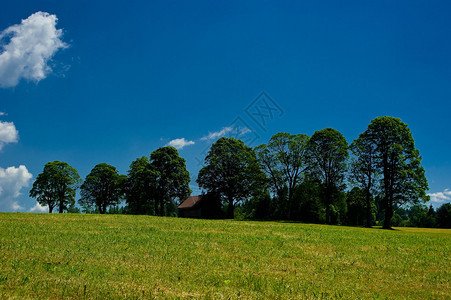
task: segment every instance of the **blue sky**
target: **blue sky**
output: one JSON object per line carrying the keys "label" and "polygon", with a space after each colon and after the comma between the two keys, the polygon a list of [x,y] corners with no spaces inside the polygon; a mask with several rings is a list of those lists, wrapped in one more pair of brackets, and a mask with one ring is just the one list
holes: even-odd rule
{"label": "blue sky", "polygon": [[[175,140],[174,145],[188,144],[179,150],[193,178],[197,177],[199,163],[211,142],[222,134],[239,136],[253,146],[264,143],[276,132],[313,134],[315,130],[332,127],[343,133],[350,143],[374,117],[387,115],[398,117],[409,125],[422,156],[435,206],[451,201],[451,132],[450,128],[451,94],[451,3],[446,1],[410,1],[326,1],[310,3],[294,1],[148,1],[122,3],[109,1],[7,1],[0,11],[0,29],[3,33],[0,60],[0,139],[0,211],[39,211],[35,201],[27,196],[31,185],[47,161],[63,160],[75,167],[84,178],[97,163],[107,162],[124,174],[133,160]],[[256,117],[257,108],[268,116],[263,119]],[[36,39],[49,41],[36,49]],[[276,110],[265,110],[265,102]],[[16,57],[10,54],[15,50],[22,54]],[[14,34],[23,38],[13,41]]]}

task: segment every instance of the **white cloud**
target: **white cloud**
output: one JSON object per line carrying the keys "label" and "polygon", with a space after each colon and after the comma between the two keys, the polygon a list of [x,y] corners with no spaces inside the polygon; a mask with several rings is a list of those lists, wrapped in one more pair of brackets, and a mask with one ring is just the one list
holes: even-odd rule
{"label": "white cloud", "polygon": [[0,151],[6,143],[17,143],[18,141],[19,135],[14,123],[10,122],[4,122],[0,121]]}
{"label": "white cloud", "polygon": [[240,130],[239,135],[244,135],[244,134],[252,132],[252,130],[246,127],[239,128]]}
{"label": "white cloud", "polygon": [[10,41],[3,45],[0,56],[0,87],[13,87],[17,85],[22,78],[37,82],[43,79],[52,71],[47,63],[59,49],[68,47],[61,39],[62,35],[62,30],[55,27],[58,19],[55,15],[51,15],[45,12],[36,12],[20,23],[9,27],[0,34],[0,42]]}
{"label": "white cloud", "polygon": [[209,132],[209,134],[208,135],[201,138],[200,140],[210,140],[219,138],[224,136],[228,133],[233,131],[233,127],[231,126],[227,127],[222,128],[222,130],[215,132]]}
{"label": "white cloud", "polygon": [[0,116],[7,116],[7,113],[1,112],[0,111]]}
{"label": "white cloud", "polygon": [[19,205],[17,201],[12,201],[11,204],[11,209],[14,211],[18,211],[23,209],[23,207]]}
{"label": "white cloud", "polygon": [[431,197],[430,198],[431,202],[442,203],[451,201],[451,191],[448,189],[446,189],[442,192],[430,193],[426,194]]}
{"label": "white cloud", "polygon": [[32,212],[36,212],[41,213],[48,212],[48,207],[46,206],[42,206],[38,203],[35,203],[37,204],[28,211]]}
{"label": "white cloud", "polygon": [[23,209],[18,203],[15,199],[21,195],[22,188],[29,186],[30,181],[32,177],[32,174],[28,172],[27,168],[23,164],[17,167],[0,168],[0,211],[15,211]]}
{"label": "white cloud", "polygon": [[235,126],[229,126],[227,127],[223,127],[220,131],[214,132],[209,132],[209,134],[208,135],[201,138],[202,141],[209,140],[217,139],[226,135],[230,133],[232,137],[233,136],[236,137],[252,132],[252,130],[246,127],[242,127],[238,126],[234,127]]}
{"label": "white cloud", "polygon": [[170,146],[172,146],[176,148],[177,149],[181,149],[187,146],[195,144],[195,143],[196,142],[187,140],[184,138],[179,138],[181,139],[176,139],[172,140],[167,144]]}

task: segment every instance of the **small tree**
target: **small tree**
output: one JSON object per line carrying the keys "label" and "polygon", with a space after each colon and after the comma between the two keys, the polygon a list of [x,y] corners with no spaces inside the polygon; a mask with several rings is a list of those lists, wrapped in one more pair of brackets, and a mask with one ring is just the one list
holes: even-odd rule
{"label": "small tree", "polygon": [[51,213],[55,207],[59,207],[59,213],[63,213],[65,209],[75,202],[76,189],[78,188],[81,181],[80,177],[76,169],[75,169],[65,162],[56,161],[52,162],[49,162],[44,166],[44,170],[37,177],[30,192],[30,197],[36,198],[39,204],[45,206],[49,206],[49,213]]}
{"label": "small tree", "polygon": [[326,211],[326,223],[330,223],[330,210],[334,196],[338,195],[345,187],[344,180],[347,169],[347,161],[349,156],[348,151],[348,145],[346,140],[342,134],[333,128],[328,128],[318,131],[316,131],[310,139],[307,146],[307,158],[310,165],[309,171],[313,177],[318,179],[322,182],[323,190],[323,200]]}
{"label": "small tree", "polygon": [[123,188],[122,187],[124,181],[124,177],[119,175],[115,167],[112,166],[105,163],[102,163],[95,166],[87,176],[81,187],[81,198],[78,203],[83,206],[96,206],[100,214],[105,214],[108,206],[119,204],[123,195],[122,192]]}
{"label": "small tree", "polygon": [[205,159],[206,166],[199,171],[199,175],[197,181],[200,187],[218,195],[227,203],[227,218],[234,218],[234,207],[236,203],[250,198],[257,190],[262,189],[265,180],[265,176],[260,169],[255,153],[252,149],[244,144],[240,139],[222,137],[212,145]]}

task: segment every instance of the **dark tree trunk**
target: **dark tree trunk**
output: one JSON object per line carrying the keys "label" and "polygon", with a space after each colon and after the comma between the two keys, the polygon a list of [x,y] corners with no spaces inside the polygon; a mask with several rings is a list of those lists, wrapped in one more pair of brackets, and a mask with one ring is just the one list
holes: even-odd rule
{"label": "dark tree trunk", "polygon": [[55,207],[49,205],[49,213],[52,213],[53,212],[53,208]]}
{"label": "dark tree trunk", "polygon": [[64,205],[62,199],[59,203],[59,213],[63,213],[64,209]]}
{"label": "dark tree trunk", "polygon": [[383,228],[386,229],[391,229],[391,218],[393,214],[390,203],[391,199],[391,179],[389,166],[388,159],[388,154],[384,153],[383,156],[383,164],[384,186],[384,192],[385,194],[383,199],[384,217],[384,221]]}
{"label": "dark tree trunk", "polygon": [[366,190],[366,227],[369,228],[372,226],[371,206],[371,200],[370,202],[371,195],[370,190],[368,187]]}
{"label": "dark tree trunk", "polygon": [[227,218],[232,219],[234,219],[234,211],[233,198],[229,197],[228,202],[227,214]]}
{"label": "dark tree trunk", "polygon": [[391,219],[393,215],[393,212],[392,203],[389,197],[386,196],[386,199],[384,199],[385,213],[383,228],[384,229],[391,229]]}
{"label": "dark tree trunk", "polygon": [[328,224],[330,223],[330,209],[328,204],[326,202],[326,218],[325,223]]}
{"label": "dark tree trunk", "polygon": [[292,203],[292,197],[293,195],[292,188],[290,188],[288,194],[288,202],[287,215],[287,219],[290,220],[291,220]]}
{"label": "dark tree trunk", "polygon": [[158,208],[158,199],[157,199],[155,200],[154,201],[154,215],[158,216],[159,211]]}
{"label": "dark tree trunk", "polygon": [[159,215],[162,216],[164,216],[164,199],[162,198],[160,198],[160,208],[159,206],[160,211]]}
{"label": "dark tree trunk", "polygon": [[330,209],[331,197],[330,188],[327,186],[326,185],[325,196],[326,220],[326,224],[330,224]]}

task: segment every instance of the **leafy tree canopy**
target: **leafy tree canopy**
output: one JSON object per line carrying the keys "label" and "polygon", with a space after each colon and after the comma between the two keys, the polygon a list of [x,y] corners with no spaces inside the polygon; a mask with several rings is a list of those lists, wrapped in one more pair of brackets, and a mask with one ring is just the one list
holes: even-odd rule
{"label": "leafy tree canopy", "polygon": [[262,169],[270,180],[270,185],[277,194],[279,198],[282,198],[284,186],[287,186],[287,201],[283,201],[285,199],[279,199],[286,203],[284,209],[287,218],[290,219],[293,207],[293,192],[296,185],[300,182],[307,167],[306,160],[306,147],[309,137],[303,134],[292,135],[288,133],[279,133],[272,136],[267,145],[264,144],[256,147],[255,151]]}
{"label": "leafy tree canopy", "polygon": [[226,200],[228,207],[227,218],[233,218],[234,206],[237,202],[250,198],[259,189],[261,189],[265,181],[265,176],[260,169],[255,153],[252,149],[244,144],[243,141],[233,138],[223,137],[216,141],[211,147],[205,159],[205,166],[200,170],[197,182],[199,186],[210,192],[216,193]]}
{"label": "leafy tree canopy", "polygon": [[105,163],[100,163],[95,166],[87,176],[81,187],[81,198],[78,203],[83,206],[91,206],[95,205],[101,214],[105,214],[109,205],[116,205],[120,203],[122,196],[122,186],[125,179],[117,171],[115,167]]}
{"label": "leafy tree canopy", "polygon": [[161,216],[165,214],[165,205],[173,203],[175,199],[182,201],[191,194],[191,190],[189,186],[190,180],[190,175],[186,168],[186,160],[179,156],[177,149],[171,146],[165,146],[167,147],[162,147],[152,152],[150,156],[150,161],[152,168],[156,175],[155,198],[156,203],[155,208],[156,213]]}
{"label": "leafy tree canopy", "polygon": [[324,193],[323,198],[326,209],[326,222],[329,223],[329,208],[333,201],[334,193],[344,190],[345,187],[344,180],[347,169],[347,164],[349,156],[348,149],[348,143],[342,134],[338,131],[332,128],[327,128],[315,132],[307,143],[307,158],[310,165],[309,171],[312,177],[319,179],[323,183]]}
{"label": "leafy tree canopy", "polygon": [[415,143],[409,128],[399,118],[389,117],[379,117],[372,120],[364,134],[365,138],[373,145],[374,149],[373,157],[376,163],[377,172],[381,174],[380,186],[382,187],[382,202],[385,215],[383,228],[391,228],[391,218],[393,215],[393,208],[398,207],[406,203],[415,204],[428,201],[428,197],[425,192],[428,188],[428,184],[425,175],[425,171],[421,164],[421,157],[418,150],[415,147]]}
{"label": "leafy tree canopy", "polygon": [[75,169],[65,162],[53,161],[46,164],[42,173],[39,174],[36,179],[30,192],[30,197],[36,198],[39,204],[49,207],[49,213],[51,213],[56,205],[59,209],[59,213],[63,213],[65,209],[66,209],[75,202],[76,189],[80,186],[81,179],[76,169]]}
{"label": "leafy tree canopy", "polygon": [[135,214],[144,214],[155,215],[155,201],[154,196],[156,187],[157,173],[154,171],[149,158],[145,156],[137,159],[131,163],[128,173],[125,188],[126,199],[129,212]]}

